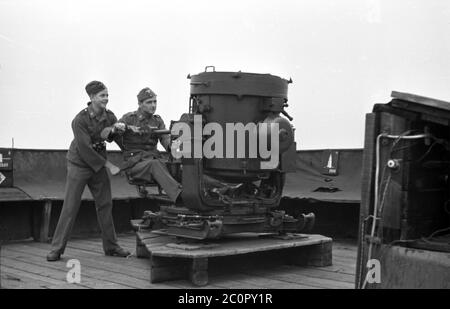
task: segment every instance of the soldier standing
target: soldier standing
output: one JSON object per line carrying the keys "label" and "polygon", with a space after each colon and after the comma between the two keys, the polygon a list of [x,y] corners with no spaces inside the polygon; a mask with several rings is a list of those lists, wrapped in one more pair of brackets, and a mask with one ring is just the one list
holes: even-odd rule
{"label": "soldier standing", "polygon": [[107,167],[114,176],[121,170],[106,159],[106,139],[109,143],[113,140],[112,136],[117,132],[124,129],[123,125],[117,124],[117,120],[114,114],[105,108],[108,101],[108,91],[104,84],[98,81],[91,81],[85,88],[90,98],[87,108],[83,109],[72,121],[72,128],[74,136],[67,155],[67,176],[64,201],[62,211],[52,241],[52,250],[47,256],[47,261],[57,261],[64,252],[69,237],[80,206],[82,194],[86,185],[90,190],[95,201],[97,216],[101,231],[105,255],[126,257],[131,253],[118,246],[112,215],[112,200],[110,180],[106,170]]}

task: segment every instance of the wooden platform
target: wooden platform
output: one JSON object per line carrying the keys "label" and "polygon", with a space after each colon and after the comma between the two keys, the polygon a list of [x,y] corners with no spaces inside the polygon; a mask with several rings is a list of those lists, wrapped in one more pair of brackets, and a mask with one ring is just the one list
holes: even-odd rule
{"label": "wooden platform", "polygon": [[274,259],[287,264],[305,266],[316,266],[323,267],[332,265],[332,239],[321,235],[289,234],[282,236],[276,236],[268,234],[263,235],[252,233],[233,235],[217,240],[200,242],[149,232],[137,232],[137,256],[143,258],[150,258],[150,279],[152,283],[184,278],[188,278],[195,286],[204,286],[208,284],[209,271],[209,263],[220,256],[224,262],[230,262],[230,257],[236,258],[234,263],[229,263],[231,273],[233,264],[244,264],[248,260],[254,261],[253,255],[259,262]]}
{"label": "wooden platform", "polygon": [[[145,259],[139,259],[134,256],[127,258],[107,257],[103,255],[100,238],[71,239],[61,261],[50,263],[44,259],[49,250],[51,245],[32,241],[24,241],[2,246],[0,257],[1,288],[78,288],[82,289],[91,288],[125,288],[153,289],[194,288],[188,280],[177,280],[160,283],[151,283],[149,279],[150,269],[150,262]],[[218,256],[209,266],[209,284],[205,288],[261,289],[268,288],[310,289],[315,288],[354,288],[356,257],[356,242],[336,241],[333,244],[333,266],[317,267],[286,265],[277,260],[277,255],[269,255],[264,259],[251,257],[247,259],[233,259],[226,261]],[[70,269],[65,265],[69,259],[78,259],[81,264],[81,284],[68,284],[65,276]],[[136,237],[133,233],[119,236],[120,245],[135,253]]]}

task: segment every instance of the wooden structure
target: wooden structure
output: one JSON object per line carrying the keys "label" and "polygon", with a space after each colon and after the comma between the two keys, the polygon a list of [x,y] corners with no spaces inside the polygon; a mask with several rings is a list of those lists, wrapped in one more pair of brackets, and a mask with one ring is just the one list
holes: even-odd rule
{"label": "wooden structure", "polygon": [[320,235],[290,234],[283,236],[248,234],[234,235],[208,243],[204,242],[194,242],[152,232],[137,232],[137,257],[150,258],[150,279],[152,283],[184,278],[188,277],[195,286],[203,286],[208,284],[208,265],[210,260],[218,258],[242,256],[242,259],[249,258],[249,254],[258,254],[258,259],[264,259],[264,253],[276,253],[276,259],[286,263],[296,265],[325,267],[332,265],[332,239]]}
{"label": "wooden structure", "polygon": [[[71,239],[60,262],[49,263],[44,260],[50,249],[50,245],[46,243],[41,243],[28,240],[3,245],[0,254],[0,282],[1,288],[13,289],[17,288],[58,289],[64,288],[85,289],[99,288],[104,289],[189,289],[193,287],[191,282],[185,279],[176,280],[159,283],[151,283],[149,279],[150,265],[148,259],[139,259],[133,256],[128,259],[104,256],[102,251],[101,238],[89,238]],[[333,265],[322,267],[287,265],[275,259],[269,259],[264,262],[261,258],[251,260],[246,259],[247,263],[227,263],[221,260],[216,263],[210,263],[209,272],[209,284],[203,288],[230,289],[262,289],[266,288],[305,289],[350,289],[354,288],[356,257],[356,243],[352,241],[341,241],[333,241]],[[77,284],[69,284],[66,280],[67,273],[70,269],[65,265],[69,259],[78,259],[81,264],[81,282]],[[119,235],[119,243],[125,248],[134,253],[136,235],[133,234]]]}

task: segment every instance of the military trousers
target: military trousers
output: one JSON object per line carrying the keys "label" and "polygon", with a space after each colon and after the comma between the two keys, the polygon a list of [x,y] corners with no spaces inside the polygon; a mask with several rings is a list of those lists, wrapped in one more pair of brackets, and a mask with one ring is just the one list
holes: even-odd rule
{"label": "military trousers", "polygon": [[75,165],[68,160],[67,169],[67,176],[65,188],[65,195],[62,209],[52,242],[52,251],[56,251],[63,254],[78,213],[80,207],[82,195],[86,185],[88,186],[94,198],[97,215],[97,218],[101,231],[104,252],[113,250],[119,247],[117,241],[112,214],[112,200],[110,180],[105,167],[101,168],[98,172],[94,172],[92,169]]}
{"label": "military trousers", "polygon": [[156,158],[143,158],[138,162],[130,168],[126,170],[129,175],[134,179],[143,180],[147,182],[151,182],[156,181],[174,203],[181,192],[181,186],[172,176],[168,170],[165,164],[160,160]]}

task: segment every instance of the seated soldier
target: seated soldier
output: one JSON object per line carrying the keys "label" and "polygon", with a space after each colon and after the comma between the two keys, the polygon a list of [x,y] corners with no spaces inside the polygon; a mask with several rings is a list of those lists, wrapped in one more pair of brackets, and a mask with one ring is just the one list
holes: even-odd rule
{"label": "seated soldier", "polygon": [[[181,190],[181,186],[172,176],[169,172],[165,164],[161,159],[161,155],[157,149],[158,140],[158,136],[151,133],[151,128],[166,129],[164,122],[159,115],[154,114],[157,106],[156,94],[149,88],[143,88],[138,95],[138,110],[125,114],[118,122],[121,134],[114,134],[114,139],[122,149],[124,156],[125,162],[122,168],[132,179],[141,180],[148,182],[156,181],[162,188],[168,196],[174,202],[179,202]],[[170,138],[169,134],[159,135],[159,140],[166,151],[170,152]]]}

